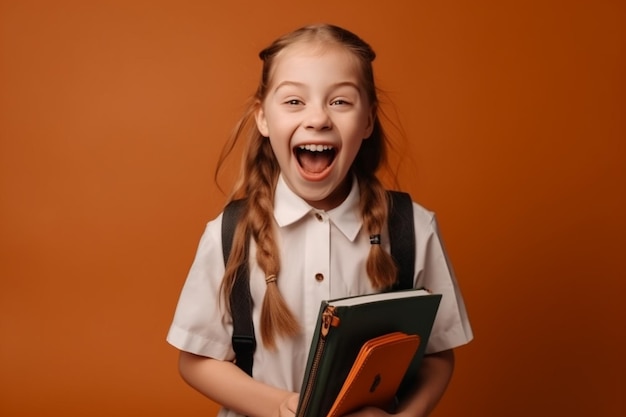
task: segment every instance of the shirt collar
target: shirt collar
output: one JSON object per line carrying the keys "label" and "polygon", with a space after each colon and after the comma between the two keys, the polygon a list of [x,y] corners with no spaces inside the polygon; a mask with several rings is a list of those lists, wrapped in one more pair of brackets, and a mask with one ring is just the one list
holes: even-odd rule
{"label": "shirt collar", "polygon": [[280,175],[277,184],[275,192],[274,211],[274,217],[279,227],[284,227],[296,222],[311,212],[317,212],[324,213],[328,216],[330,220],[350,241],[354,241],[360,230],[362,225],[362,219],[360,214],[359,205],[360,195],[358,182],[356,176],[353,177],[352,186],[349,194],[345,200],[337,207],[328,211],[322,211],[314,208],[294,193],[287,185],[282,175]]}

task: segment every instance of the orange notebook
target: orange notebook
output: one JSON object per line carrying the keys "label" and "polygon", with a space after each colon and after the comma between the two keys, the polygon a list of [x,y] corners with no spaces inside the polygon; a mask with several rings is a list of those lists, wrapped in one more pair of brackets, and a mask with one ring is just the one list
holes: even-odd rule
{"label": "orange notebook", "polygon": [[362,347],[334,403],[327,417],[339,417],[366,406],[373,406],[387,410],[393,404],[395,395],[410,364],[419,346],[420,340],[419,335],[410,335],[400,332],[393,332],[367,341]]}

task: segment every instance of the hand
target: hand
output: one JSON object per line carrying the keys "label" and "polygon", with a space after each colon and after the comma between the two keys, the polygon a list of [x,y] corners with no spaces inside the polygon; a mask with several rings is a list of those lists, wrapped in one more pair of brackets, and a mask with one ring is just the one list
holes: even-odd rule
{"label": "hand", "polygon": [[365,407],[357,411],[344,416],[342,417],[386,417],[392,415],[379,408],[373,407]]}
{"label": "hand", "polygon": [[294,417],[297,410],[298,403],[299,399],[299,394],[295,393],[290,393],[280,405],[278,417]]}

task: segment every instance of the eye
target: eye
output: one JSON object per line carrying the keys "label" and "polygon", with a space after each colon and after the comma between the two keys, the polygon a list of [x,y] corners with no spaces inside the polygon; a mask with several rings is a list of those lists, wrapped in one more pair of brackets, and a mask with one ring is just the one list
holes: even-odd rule
{"label": "eye", "polygon": [[301,100],[297,99],[291,99],[287,100],[283,103],[291,106],[295,106],[303,104],[303,103]]}
{"label": "eye", "polygon": [[331,102],[331,105],[335,106],[340,105],[347,105],[351,104],[350,102],[344,99],[336,99]]}

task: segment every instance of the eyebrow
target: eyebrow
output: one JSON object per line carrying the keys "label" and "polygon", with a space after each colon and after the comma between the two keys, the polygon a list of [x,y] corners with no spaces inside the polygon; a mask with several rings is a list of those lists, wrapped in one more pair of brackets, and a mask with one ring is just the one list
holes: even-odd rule
{"label": "eyebrow", "polygon": [[[294,81],[283,81],[272,90],[275,92],[284,87],[292,86],[297,87],[306,87],[307,84]],[[330,85],[334,89],[346,86],[351,87],[359,91],[360,91],[359,85],[351,81],[344,81],[340,82]]]}

